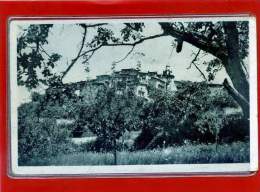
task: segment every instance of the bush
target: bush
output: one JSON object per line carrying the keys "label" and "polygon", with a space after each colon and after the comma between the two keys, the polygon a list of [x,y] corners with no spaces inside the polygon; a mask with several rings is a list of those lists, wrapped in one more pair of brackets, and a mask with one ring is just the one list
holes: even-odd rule
{"label": "bush", "polygon": [[228,142],[237,141],[245,141],[249,131],[249,125],[240,112],[235,119],[229,115],[225,114],[225,108],[238,109],[238,105],[228,93],[225,89],[221,88],[210,87],[205,83],[189,83],[175,93],[174,94],[165,92],[164,93],[158,92],[157,94],[153,93],[153,100],[143,106],[139,116],[139,127],[142,131],[135,141],[134,148],[137,149],[152,149],[157,147],[177,145],[182,145],[185,140],[198,143],[208,143],[228,141]]}
{"label": "bush", "polygon": [[33,116],[23,116],[23,118],[19,118],[18,123],[18,161],[19,165],[40,165],[44,162],[49,158],[56,155],[61,154],[67,153],[73,150],[72,144],[70,144],[69,138],[70,132],[67,128],[62,125],[56,125],[56,119],[39,119]]}
{"label": "bush", "polygon": [[248,141],[249,138],[250,122],[248,119],[245,119],[238,116],[234,116],[234,115],[225,119],[224,124],[223,122],[223,127],[220,131],[219,134],[220,142],[225,143],[230,143],[236,141]]}

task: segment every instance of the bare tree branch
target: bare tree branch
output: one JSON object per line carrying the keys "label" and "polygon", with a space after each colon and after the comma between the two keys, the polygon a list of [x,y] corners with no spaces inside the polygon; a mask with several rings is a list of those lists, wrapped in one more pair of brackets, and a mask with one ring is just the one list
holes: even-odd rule
{"label": "bare tree branch", "polygon": [[190,69],[193,63],[194,64],[196,62],[200,53],[201,49],[199,49],[195,56],[188,67],[186,68],[189,69]]}
{"label": "bare tree branch", "polygon": [[90,49],[84,52],[80,55],[80,57],[85,56],[89,53],[91,53],[92,56],[95,52],[96,51],[104,46],[102,45],[100,45],[92,49]]}
{"label": "bare tree branch", "polygon": [[82,55],[82,51],[86,40],[87,28],[92,27],[96,27],[100,26],[107,25],[107,23],[99,23],[97,24],[78,24],[84,29],[83,36],[81,44],[81,46],[77,55],[74,59],[71,60],[71,62],[67,68],[63,73],[61,77],[61,79],[63,79],[73,66]]}
{"label": "bare tree branch", "polygon": [[[77,56],[65,71],[66,73],[62,78],[64,77],[76,62],[80,57],[88,55],[90,53],[91,53],[88,59],[89,59],[93,56],[96,51],[103,47],[121,46],[132,46],[131,50],[127,53],[125,57],[118,61],[115,62],[118,63],[124,60],[131,54],[134,49],[135,46],[142,43],[143,42],[147,40],[158,38],[164,36],[168,36],[167,34],[161,33],[163,34],[159,34],[146,37],[140,39],[132,43],[124,43],[124,42],[108,44],[102,44],[94,48],[88,50],[84,52],[83,53],[81,48],[81,50]],[[85,43],[81,44],[84,45],[84,44]]]}
{"label": "bare tree branch", "polygon": [[136,45],[141,43],[147,40],[158,38],[164,36],[168,36],[167,34],[161,33],[163,34],[159,34],[146,37],[139,39],[139,40],[132,43],[123,43],[125,42],[115,43],[110,44],[108,43],[99,45],[98,47],[88,50],[84,52],[79,56],[81,56],[85,55],[102,47],[117,46],[136,46]]}
{"label": "bare tree branch", "polygon": [[96,51],[100,48],[102,47],[99,47],[99,48],[93,51],[92,52],[88,57],[87,60],[90,60],[90,57],[91,59],[94,54],[95,52]]}
{"label": "bare tree branch", "polygon": [[[39,49],[47,56],[49,56],[47,57],[51,60],[49,60],[53,65],[53,66],[56,64],[52,62],[51,59],[51,55],[47,53],[47,51],[40,45],[39,44]],[[44,61],[44,63],[46,67],[46,63]]]}
{"label": "bare tree branch", "polygon": [[81,46],[77,55],[74,59],[73,58],[69,66],[68,67],[63,73],[61,77],[61,79],[63,79],[72,67],[80,57],[82,51],[85,43],[87,31],[87,27],[85,25],[84,29],[83,36],[81,44]]}
{"label": "bare tree branch", "polygon": [[96,24],[87,24],[89,25],[85,24],[80,24],[80,26],[84,27],[82,28],[96,27],[100,26],[107,25],[107,23],[100,23]]}
{"label": "bare tree branch", "polygon": [[40,45],[39,47],[43,53],[49,57],[50,59],[51,57],[44,48]]}
{"label": "bare tree branch", "polygon": [[[142,43],[147,40],[158,38],[164,36],[171,36],[177,38],[181,38],[185,41],[197,47],[201,50],[203,50],[212,54],[217,57],[222,59],[226,59],[227,55],[226,49],[227,48],[218,46],[211,44],[208,43],[208,39],[205,37],[201,35],[189,32],[181,31],[179,29],[175,28],[169,23],[159,23],[163,29],[163,33],[146,37],[140,39],[134,42],[130,43],[121,42],[119,43],[108,43],[100,45],[99,46],[84,52],[83,53],[81,48],[79,52],[79,53],[75,59],[73,59],[71,63],[64,73],[62,78],[64,77],[76,62],[81,56],[85,56],[90,53],[91,53],[91,58],[95,52],[102,47],[117,46],[132,46],[132,49],[128,52],[126,56],[117,62],[120,62],[127,58],[131,53],[136,45]],[[205,81],[206,80],[207,80],[206,76],[203,73],[195,63],[195,60],[196,62],[198,56],[197,55],[194,59],[193,64],[196,68],[201,74]],[[81,24],[81,26],[86,27],[94,27],[102,25],[104,25],[107,23],[103,23],[101,24],[87,25]],[[82,49],[83,47],[84,43],[82,43]]]}
{"label": "bare tree branch", "polygon": [[129,50],[131,51],[128,51],[126,55],[122,58],[120,60],[113,62],[116,64],[121,62],[125,60],[133,51],[135,47],[136,46],[131,46],[133,47]]}
{"label": "bare tree branch", "polygon": [[201,49],[199,49],[195,56],[188,67],[186,68],[189,69],[190,69],[193,64],[197,70],[198,70],[205,81],[207,81],[207,79],[205,75],[202,71],[197,65],[196,62],[201,51]]}
{"label": "bare tree branch", "polygon": [[194,63],[193,64],[200,73],[204,80],[207,81],[207,79],[205,75],[198,66]]}

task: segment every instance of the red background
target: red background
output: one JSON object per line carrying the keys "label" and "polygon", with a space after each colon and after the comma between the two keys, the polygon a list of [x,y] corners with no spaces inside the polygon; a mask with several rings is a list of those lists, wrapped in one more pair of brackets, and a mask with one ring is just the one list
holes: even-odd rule
{"label": "red background", "polygon": [[160,191],[165,192],[169,191],[184,192],[243,192],[260,192],[260,174],[258,173],[252,176],[240,177],[231,176],[229,177],[217,176],[191,177],[167,178],[94,178],[45,178],[19,179],[9,178],[7,175],[7,148],[8,144],[7,109],[7,90],[8,78],[7,73],[8,69],[7,46],[7,22],[9,17],[14,16],[109,16],[114,15],[118,16],[135,15],[189,15],[236,14],[249,14],[257,17],[257,25],[258,37],[257,41],[258,49],[258,55],[260,55],[260,1],[258,0],[154,0],[101,0],[73,1],[74,2],[66,1],[4,1],[0,0],[0,157],[0,191],[7,192],[29,192],[42,191],[46,192],[59,191],[70,192],[93,191],[107,191],[105,192],[128,191]]}

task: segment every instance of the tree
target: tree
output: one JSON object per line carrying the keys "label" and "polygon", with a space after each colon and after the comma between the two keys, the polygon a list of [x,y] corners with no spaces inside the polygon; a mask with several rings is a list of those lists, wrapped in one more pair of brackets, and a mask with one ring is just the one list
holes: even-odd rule
{"label": "tree", "polygon": [[18,161],[19,165],[46,165],[50,157],[56,156],[60,154],[71,153],[73,150],[72,145],[69,139],[70,131],[66,126],[56,124],[56,119],[50,117],[40,121],[38,111],[39,105],[38,101],[36,102],[26,103],[22,105],[18,108]]}
{"label": "tree", "polygon": [[[188,141],[199,143],[218,143],[228,138],[230,141],[239,140],[244,140],[247,135],[246,131],[250,125],[242,121],[241,114],[231,115],[226,115],[224,109],[226,108],[237,109],[238,105],[223,87],[211,87],[204,82],[186,82],[186,84],[172,95],[169,92],[153,94],[153,101],[146,103],[142,109],[140,115],[139,126],[142,131],[135,143],[135,149],[143,149],[161,147],[176,145],[181,145]],[[213,88],[217,92],[210,96]],[[228,133],[232,130],[232,134]],[[234,129],[231,127],[237,127]]]}
{"label": "tree", "polygon": [[177,124],[180,122],[181,118],[184,114],[183,113],[182,102],[177,101],[174,96],[167,92],[156,93],[152,95],[153,101],[146,103],[139,114],[139,127],[141,130],[141,134],[137,138],[135,142],[135,148],[138,149],[153,149],[153,148],[166,146],[174,144],[178,144],[182,143],[183,139],[183,135],[180,134],[180,130]]}
{"label": "tree", "polygon": [[[244,63],[244,59],[248,56],[248,21],[221,21],[219,22],[159,22],[158,24],[161,28],[161,33],[147,36],[143,32],[146,27],[145,23],[123,23],[119,32],[114,32],[107,23],[89,24],[79,24],[78,26],[82,28],[83,32],[81,44],[78,53],[65,70],[59,74],[51,73],[50,68],[55,68],[55,63],[60,57],[56,54],[47,54],[43,47],[48,42],[47,37],[52,25],[30,25],[26,31],[18,38],[18,82],[25,85],[30,88],[36,86],[40,83],[49,84],[55,80],[61,81],[80,58],[83,58],[83,63],[87,64],[96,51],[100,50],[104,47],[125,46],[131,47],[129,51],[121,60],[114,63],[122,61],[129,56],[137,45],[149,40],[166,36],[172,37],[177,41],[176,52],[180,53],[184,47],[184,41],[199,49],[191,63],[201,73],[204,80],[208,81],[212,80],[218,71],[224,67],[232,82],[232,87],[228,81],[225,81],[224,85],[230,93],[243,109],[245,118],[249,118],[249,86],[247,70]],[[216,58],[206,64],[208,67],[207,71],[208,77],[201,71],[198,65],[199,56],[202,52],[213,55]],[[96,33],[88,43],[86,40],[87,32],[89,28],[95,29]],[[44,78],[37,74],[35,70],[37,67],[41,69],[40,71]],[[24,49],[30,49],[29,53]]]}
{"label": "tree", "polygon": [[137,129],[136,127],[138,120],[138,112],[142,107],[143,102],[141,98],[137,98],[131,91],[132,90],[127,91],[122,94],[117,94],[117,89],[109,87],[103,87],[91,101],[86,103],[82,105],[78,113],[79,114],[76,121],[81,127],[85,127],[90,130],[96,135],[97,135],[97,139],[94,145],[94,151],[105,152],[112,151],[114,156],[114,164],[117,164],[117,152],[122,144],[118,142],[119,138],[124,134],[127,129],[129,131]]}

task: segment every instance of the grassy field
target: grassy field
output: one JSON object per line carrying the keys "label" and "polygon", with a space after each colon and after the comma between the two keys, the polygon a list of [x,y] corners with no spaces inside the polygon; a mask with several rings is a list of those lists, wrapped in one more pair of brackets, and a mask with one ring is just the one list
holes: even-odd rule
{"label": "grassy field", "polygon": [[[130,152],[126,151],[122,151],[117,153],[117,161],[119,165],[123,165],[148,164],[185,164],[208,163],[238,163],[249,162],[249,143],[237,142],[238,143],[226,144],[218,145],[217,150],[215,144],[211,144],[207,145],[203,144],[197,145],[186,145],[162,149],[158,149],[141,151]],[[114,157],[112,153],[79,152],[76,153],[56,156],[57,157],[47,158],[44,162],[40,160],[39,164],[34,160],[33,164],[50,165],[112,165],[113,163]]]}

